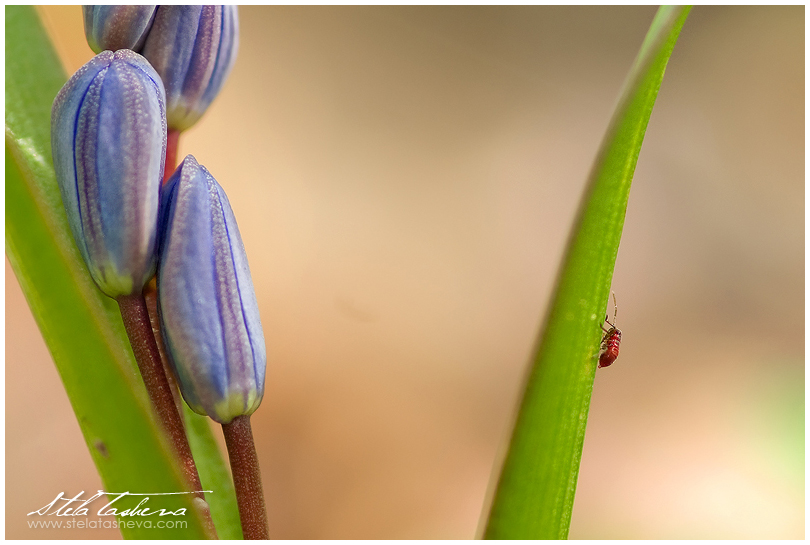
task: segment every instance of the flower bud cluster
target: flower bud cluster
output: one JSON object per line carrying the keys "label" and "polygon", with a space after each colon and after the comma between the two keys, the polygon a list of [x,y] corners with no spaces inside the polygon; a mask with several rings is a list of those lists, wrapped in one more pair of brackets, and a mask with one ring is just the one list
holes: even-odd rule
{"label": "flower bud cluster", "polygon": [[184,130],[198,120],[218,92],[234,63],[238,40],[237,12],[234,6],[84,6],[84,21],[88,44],[99,54],[73,75],[56,97],[52,111],[52,152],[55,171],[71,231],[92,278],[101,291],[114,299],[140,293],[158,270],[158,296],[162,335],[182,393],[191,408],[224,424],[241,415],[249,415],[258,407],[263,395],[266,360],[264,338],[244,247],[227,196],[212,175],[189,155],[164,186],[162,180],[167,146],[167,130]]}

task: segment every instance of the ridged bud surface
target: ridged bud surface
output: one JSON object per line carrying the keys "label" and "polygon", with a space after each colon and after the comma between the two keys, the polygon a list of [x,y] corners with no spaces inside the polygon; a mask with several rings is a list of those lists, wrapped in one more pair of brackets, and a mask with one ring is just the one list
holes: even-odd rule
{"label": "ridged bud surface", "polygon": [[142,53],[150,62],[163,80],[166,91],[168,124],[169,128],[182,131],[193,125],[202,115],[219,92],[234,64],[238,47],[238,18],[236,6],[160,6],[155,15],[153,23],[143,47]]}
{"label": "ridged bud surface", "polygon": [[96,53],[106,50],[116,51],[120,49],[140,50],[151,27],[157,6],[94,5],[96,6],[82,6],[83,12],[85,35],[91,49]]}
{"label": "ridged bud surface", "polygon": [[225,193],[210,173],[189,154],[164,187],[161,199],[160,240],[160,259],[158,275],[158,303],[163,338],[184,399],[195,412],[208,416],[220,423],[228,423],[236,416],[253,414],[263,398],[266,361],[265,345],[256,298],[244,248],[236,221]]}
{"label": "ridged bud surface", "polygon": [[52,152],[57,180],[73,236],[94,281],[106,295],[116,297],[139,292],[154,273],[156,264],[157,224],[160,185],[163,173],[167,130],[163,86],[159,77],[144,58],[128,49],[115,52],[106,51],[96,56],[74,74],[57,95],[52,108]]}

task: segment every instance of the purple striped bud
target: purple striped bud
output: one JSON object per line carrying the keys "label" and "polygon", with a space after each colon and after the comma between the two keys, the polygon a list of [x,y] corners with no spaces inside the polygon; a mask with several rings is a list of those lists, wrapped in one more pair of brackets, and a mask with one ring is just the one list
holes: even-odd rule
{"label": "purple striped bud", "polygon": [[128,49],[115,52],[106,51],[98,55],[77,71],[58,93],[52,108],[52,152],[56,176],[70,227],[77,245],[94,281],[105,294],[113,298],[140,292],[154,273],[156,264],[157,224],[160,186],[164,167],[166,141],[165,94],[160,78],[144,58]]}
{"label": "purple striped bud", "polygon": [[150,62],[163,80],[166,91],[168,124],[169,129],[181,131],[193,125],[202,115],[218,93],[234,64],[238,46],[238,19],[236,6],[172,6],[159,6],[151,29],[144,44],[142,53]]}
{"label": "purple striped bud", "polygon": [[164,343],[184,398],[192,409],[221,423],[228,423],[238,416],[253,414],[263,398],[266,361],[265,344],[255,295],[243,243],[229,202],[223,190],[209,172],[189,154],[162,189],[160,220],[160,255],[158,275],[158,306]]}
{"label": "purple striped bud", "polygon": [[136,51],[141,48],[151,27],[157,6],[135,6],[105,5],[103,6],[83,6],[84,27],[87,40],[90,47],[96,53],[106,50],[130,49]]}

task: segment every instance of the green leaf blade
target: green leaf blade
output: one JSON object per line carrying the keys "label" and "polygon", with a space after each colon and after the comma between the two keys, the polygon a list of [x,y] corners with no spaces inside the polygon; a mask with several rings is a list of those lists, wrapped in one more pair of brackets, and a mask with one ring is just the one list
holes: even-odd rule
{"label": "green leaf blade", "polygon": [[235,499],[235,491],[233,481],[219,450],[210,428],[211,420],[195,413],[184,403],[184,418],[191,449],[197,465],[203,489],[214,491],[206,496],[210,508],[212,519],[217,530],[219,539],[224,540],[243,539],[241,524],[238,508]]}
{"label": "green leaf blade", "polygon": [[632,179],[645,132],[667,63],[690,7],[662,7],[658,11],[629,76],[591,173],[567,249],[515,422],[512,436],[492,502],[484,534],[488,539],[565,539],[568,533],[596,366],[603,319],[622,231]]}

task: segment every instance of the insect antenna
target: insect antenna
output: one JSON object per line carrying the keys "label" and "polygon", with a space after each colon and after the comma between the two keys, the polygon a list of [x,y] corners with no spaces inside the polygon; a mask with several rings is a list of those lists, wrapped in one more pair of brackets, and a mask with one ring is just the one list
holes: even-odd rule
{"label": "insect antenna", "polygon": [[607,318],[607,314],[605,320],[605,321],[613,327],[615,328],[617,313],[618,308],[616,300],[615,292],[611,291],[614,302],[614,315],[613,322],[608,321]]}

